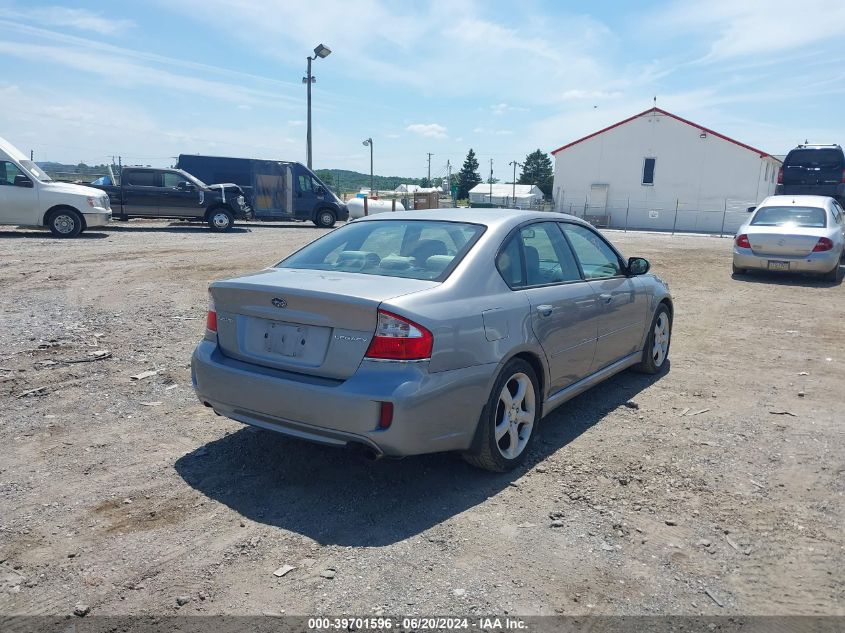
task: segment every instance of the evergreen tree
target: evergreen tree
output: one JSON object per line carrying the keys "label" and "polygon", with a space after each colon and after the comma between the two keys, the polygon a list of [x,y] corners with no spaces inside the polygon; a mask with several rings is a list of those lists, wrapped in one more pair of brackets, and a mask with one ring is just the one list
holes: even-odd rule
{"label": "evergreen tree", "polygon": [[478,172],[479,164],[474,151],[470,149],[458,175],[458,190],[457,199],[468,199],[469,191],[478,184],[482,182],[482,178]]}
{"label": "evergreen tree", "polygon": [[551,196],[553,183],[553,171],[551,157],[538,149],[526,156],[520,177],[517,182],[520,184],[537,185],[542,191],[545,196]]}

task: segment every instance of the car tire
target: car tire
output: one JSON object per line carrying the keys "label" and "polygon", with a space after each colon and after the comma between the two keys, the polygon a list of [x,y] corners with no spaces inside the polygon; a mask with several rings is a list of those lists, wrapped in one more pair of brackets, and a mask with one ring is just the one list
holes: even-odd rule
{"label": "car tire", "polygon": [[78,236],[84,229],[84,222],[80,213],[73,209],[67,208],[62,208],[51,212],[47,219],[47,225],[53,235],[58,238],[73,238]]}
{"label": "car tire", "polygon": [[657,374],[666,368],[671,340],[672,324],[672,317],[669,309],[666,304],[661,303],[656,311],[652,321],[644,349],[641,362],[633,367],[636,371],[648,374]]}
{"label": "car tire", "polygon": [[231,212],[224,208],[217,208],[210,211],[207,216],[207,221],[211,229],[216,232],[225,232],[231,230],[234,224],[234,217]]}
{"label": "car tire", "polygon": [[500,372],[479,421],[476,440],[477,448],[462,455],[468,463],[479,468],[496,472],[506,472],[520,465],[525,459],[536,436],[542,408],[542,401],[537,376],[531,365],[524,360],[516,358],[509,361]]}
{"label": "car tire", "polygon": [[318,210],[318,211],[314,221],[315,225],[320,228],[329,228],[333,227],[336,221],[336,216],[332,210],[326,208]]}

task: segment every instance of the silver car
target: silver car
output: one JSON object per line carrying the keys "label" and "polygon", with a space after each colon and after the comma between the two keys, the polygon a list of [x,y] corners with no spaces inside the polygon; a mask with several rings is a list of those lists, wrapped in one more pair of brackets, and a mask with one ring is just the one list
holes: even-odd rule
{"label": "silver car", "polygon": [[574,396],[629,366],[654,374],[667,366],[674,306],[666,284],[649,272],[649,263],[641,258],[625,259],[598,231],[576,218],[562,214],[493,209],[442,209],[377,215],[357,220],[316,240],[271,268],[238,278],[211,283],[206,335],[192,355],[192,377],[198,398],[217,413],[251,425],[326,444],[363,447],[371,456],[398,456],[458,450],[475,466],[503,472],[521,463],[535,437],[539,419]]}
{"label": "silver car", "polygon": [[734,240],[733,259],[733,273],[737,275],[753,270],[761,270],[821,274],[826,280],[837,281],[839,277],[840,262],[845,255],[845,212],[836,200],[830,197],[777,195],[768,197],[762,201],[748,221],[740,228]]}

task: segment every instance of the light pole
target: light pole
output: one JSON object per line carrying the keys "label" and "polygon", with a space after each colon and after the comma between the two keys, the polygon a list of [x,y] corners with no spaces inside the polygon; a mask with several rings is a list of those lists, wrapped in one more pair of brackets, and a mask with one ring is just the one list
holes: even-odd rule
{"label": "light pole", "polygon": [[331,54],[331,49],[320,43],[314,50],[314,56],[307,56],[307,76],[302,78],[302,82],[307,84],[307,146],[306,150],[307,158],[307,167],[312,170],[312,143],[311,86],[316,80],[311,71],[311,62],[319,58],[324,58]]}
{"label": "light pole", "polygon": [[372,138],[368,138],[362,142],[364,146],[370,146],[370,196],[372,196],[374,191],[373,161],[373,142]]}
{"label": "light pole", "polygon": [[524,167],[524,165],[515,161],[511,161],[509,164],[513,166],[512,196],[514,207],[515,205],[515,194],[516,174],[516,170],[517,166]]}

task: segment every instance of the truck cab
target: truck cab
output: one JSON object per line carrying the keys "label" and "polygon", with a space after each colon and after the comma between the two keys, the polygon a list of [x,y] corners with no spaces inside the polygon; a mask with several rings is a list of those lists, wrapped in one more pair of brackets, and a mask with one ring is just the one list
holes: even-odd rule
{"label": "truck cab", "polygon": [[108,196],[98,189],[72,184],[55,182],[38,166],[10,143],[0,137],[0,223],[28,227],[48,227],[55,236],[61,238],[74,238],[88,228],[108,225],[111,218],[111,210]]}

